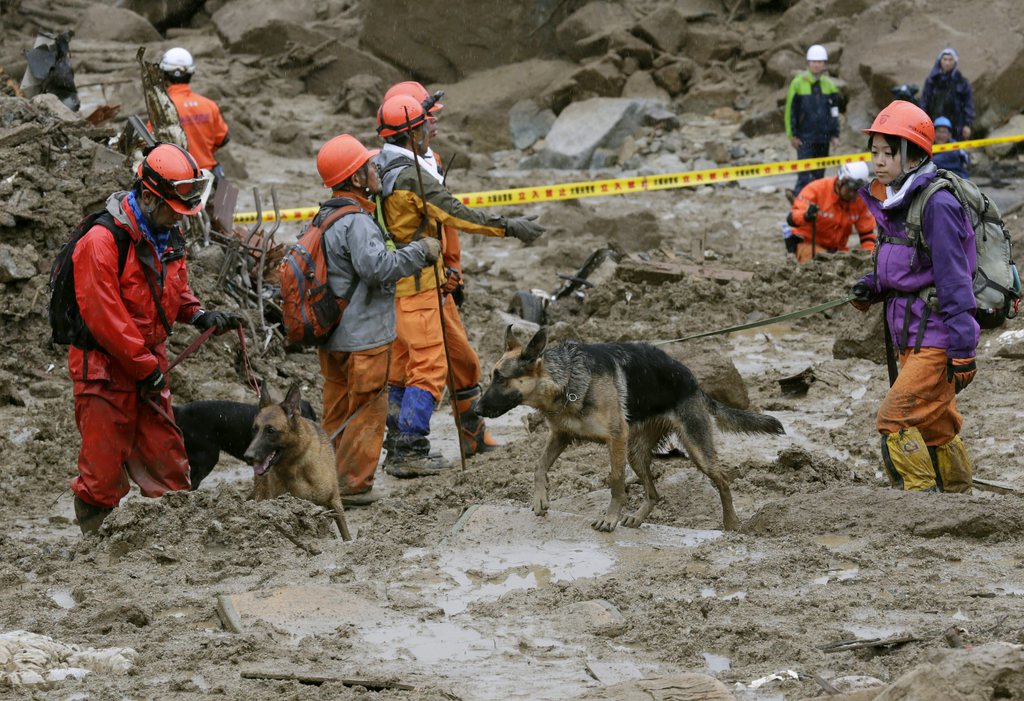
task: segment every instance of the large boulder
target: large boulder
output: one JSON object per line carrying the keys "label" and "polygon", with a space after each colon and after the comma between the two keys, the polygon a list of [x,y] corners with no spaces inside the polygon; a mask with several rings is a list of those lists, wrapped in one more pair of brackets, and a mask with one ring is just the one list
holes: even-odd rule
{"label": "large boulder", "polygon": [[557,26],[556,33],[559,49],[575,61],[607,50],[607,43],[601,44],[599,38],[607,39],[610,33],[617,29],[625,29],[632,21],[632,17],[628,10],[619,3],[608,2],[604,0],[599,0],[585,4]]}
{"label": "large boulder", "polygon": [[154,26],[142,16],[127,9],[95,3],[88,6],[82,14],[75,32],[76,39],[125,42],[132,44],[141,44],[160,40],[161,36]]}
{"label": "large boulder", "polygon": [[230,49],[250,53],[274,54],[285,50],[287,41],[295,38],[284,34],[271,34],[261,33],[269,24],[278,28],[274,31],[280,31],[280,24],[299,25],[313,21],[316,17],[316,3],[312,0],[295,0],[285,3],[266,2],[265,0],[234,0],[226,3],[212,15],[212,21],[218,33]]}
{"label": "large boulder", "polygon": [[514,145],[519,149],[526,149],[533,145],[537,140],[545,138],[557,118],[551,109],[542,109],[532,98],[516,103],[509,112],[509,125]]}
{"label": "large boulder", "polygon": [[687,43],[688,33],[688,24],[686,19],[680,11],[672,4],[661,6],[638,22],[633,30],[635,34],[648,41],[662,51],[674,54]]}
{"label": "large boulder", "polygon": [[126,8],[142,16],[159,30],[164,30],[170,27],[183,26],[204,6],[206,0],[118,0],[117,5]]}
{"label": "large boulder", "polygon": [[[365,13],[360,45],[424,82],[451,82],[459,80],[474,72],[536,57],[554,56],[557,50],[556,27],[582,4],[582,0],[424,0],[413,3],[402,0],[364,0]],[[471,34],[459,30],[459,23],[472,23]]]}
{"label": "large boulder", "polygon": [[547,168],[586,169],[590,166],[597,150],[617,150],[627,138],[637,130],[648,106],[646,101],[618,98],[595,98],[571,104],[561,112],[547,136],[544,149],[540,155],[540,160]]}

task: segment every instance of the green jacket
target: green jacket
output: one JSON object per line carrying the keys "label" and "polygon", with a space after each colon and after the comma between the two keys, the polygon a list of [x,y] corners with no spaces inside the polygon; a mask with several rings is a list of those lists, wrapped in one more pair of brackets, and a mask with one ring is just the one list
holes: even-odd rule
{"label": "green jacket", "polygon": [[839,136],[839,92],[834,82],[824,73],[817,79],[806,69],[791,82],[787,96],[785,110],[785,123],[787,138],[798,137],[805,142],[814,143],[825,143]]}

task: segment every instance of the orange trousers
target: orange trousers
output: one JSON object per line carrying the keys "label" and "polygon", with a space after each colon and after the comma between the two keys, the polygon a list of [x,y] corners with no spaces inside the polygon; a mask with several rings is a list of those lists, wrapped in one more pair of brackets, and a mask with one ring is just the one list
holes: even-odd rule
{"label": "orange trousers", "polygon": [[900,429],[914,427],[918,429],[928,446],[944,445],[958,435],[964,419],[957,409],[954,383],[947,381],[946,370],[947,359],[945,348],[922,347],[917,354],[908,349],[900,354],[900,370],[896,380],[884,399],[877,413],[876,424],[878,431],[883,434],[897,433]]}
{"label": "orange trousers", "polygon": [[318,350],[321,371],[324,381],[322,426],[330,436],[347,420],[359,411],[334,442],[337,473],[342,494],[356,494],[369,491],[372,487],[383,443],[387,410],[387,387],[390,352],[390,344],[367,350],[349,353]]}
{"label": "orange trousers", "polygon": [[[390,379],[391,384],[417,387],[431,393],[438,402],[447,383],[447,368],[436,291],[432,289],[396,299],[397,321],[397,335],[392,356]],[[480,360],[471,346],[457,306],[446,296],[444,307],[444,319],[456,391],[479,385],[481,374]]]}

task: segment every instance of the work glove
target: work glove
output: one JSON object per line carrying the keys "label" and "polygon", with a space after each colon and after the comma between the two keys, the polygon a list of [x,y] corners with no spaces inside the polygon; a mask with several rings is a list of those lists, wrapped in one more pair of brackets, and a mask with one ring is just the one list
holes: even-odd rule
{"label": "work glove", "polygon": [[435,238],[425,237],[417,241],[424,253],[428,264],[432,264],[437,261],[441,254],[441,244],[440,240]]}
{"label": "work glove", "polygon": [[815,221],[817,218],[819,210],[818,206],[814,203],[811,203],[807,208],[804,214],[804,219],[809,222]]}
{"label": "work glove", "polygon": [[461,307],[464,301],[464,285],[462,275],[459,269],[452,267],[447,267],[446,270],[447,275],[445,284],[443,288],[444,293],[450,295],[455,302],[457,306]]}
{"label": "work glove", "polygon": [[537,215],[530,215],[530,216],[515,218],[506,220],[506,235],[516,238],[525,243],[529,244],[536,240],[539,236],[545,232],[545,228],[541,225],[535,222]]}
{"label": "work glove", "polygon": [[159,394],[166,386],[165,377],[159,367],[156,367],[151,373],[141,380],[137,381],[137,389],[142,395]]}
{"label": "work glove", "polygon": [[958,393],[969,385],[975,377],[977,370],[976,359],[973,357],[969,358],[947,358],[947,382],[955,382],[955,392]]}
{"label": "work glove", "polygon": [[853,285],[851,289],[851,294],[854,299],[850,301],[854,307],[860,311],[867,311],[871,305],[875,300],[875,296],[874,292],[868,284],[861,281]]}
{"label": "work glove", "polygon": [[205,331],[211,327],[215,327],[218,335],[226,332],[232,329],[241,328],[245,318],[238,314],[233,312],[215,311],[203,311],[200,315],[193,320],[193,326],[201,331]]}

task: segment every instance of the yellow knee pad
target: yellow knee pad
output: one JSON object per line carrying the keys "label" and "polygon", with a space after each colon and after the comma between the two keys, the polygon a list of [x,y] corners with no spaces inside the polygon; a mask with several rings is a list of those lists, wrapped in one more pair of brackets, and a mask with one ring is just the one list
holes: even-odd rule
{"label": "yellow knee pad", "polygon": [[902,429],[896,433],[882,435],[882,455],[891,486],[908,491],[939,491],[936,478],[936,470],[927,446],[919,430],[913,427]]}
{"label": "yellow knee pad", "polygon": [[964,445],[960,437],[956,435],[952,440],[945,444],[933,448],[935,466],[941,479],[941,490],[945,492],[962,493],[970,494],[972,490],[972,467]]}

